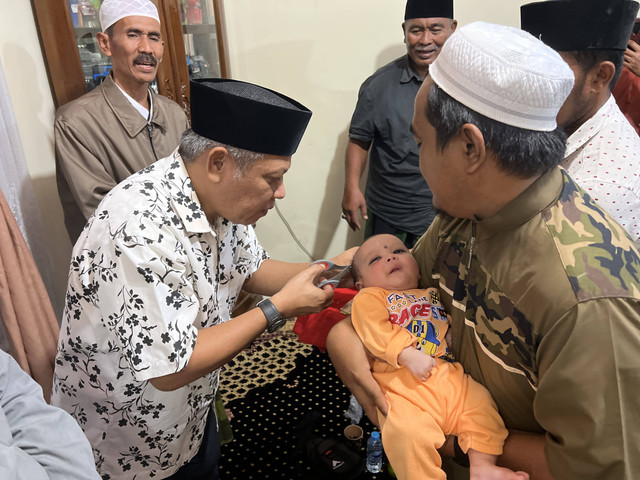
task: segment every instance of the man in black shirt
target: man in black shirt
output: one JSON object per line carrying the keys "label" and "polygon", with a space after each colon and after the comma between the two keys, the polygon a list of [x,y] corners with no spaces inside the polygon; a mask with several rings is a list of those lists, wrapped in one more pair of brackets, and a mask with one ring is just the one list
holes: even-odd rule
{"label": "man in black shirt", "polygon": [[[410,130],[414,101],[416,94],[445,41],[455,31],[457,23],[453,18],[453,0],[407,0],[403,28],[407,54],[379,69],[362,84],[349,130],[349,142],[347,147],[345,185],[342,206],[343,216],[354,231],[361,228],[358,213],[366,222],[365,239],[374,234],[388,233],[399,236],[410,249],[435,217],[431,192],[420,172],[418,162],[418,149]],[[360,179],[366,165],[370,150],[370,162],[365,195],[360,190]]]}

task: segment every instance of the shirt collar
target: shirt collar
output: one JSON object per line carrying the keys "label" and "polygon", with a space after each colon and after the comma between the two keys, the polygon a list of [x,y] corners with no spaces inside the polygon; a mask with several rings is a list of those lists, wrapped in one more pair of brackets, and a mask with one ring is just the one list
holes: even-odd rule
{"label": "shirt collar", "polygon": [[403,57],[402,66],[402,70],[400,79],[400,83],[408,83],[415,79],[417,82],[422,83],[424,79],[418,75],[411,67],[411,63],[408,54]]}
{"label": "shirt collar", "polygon": [[[148,122],[128,100],[113,79],[112,73],[110,73],[101,85],[104,98],[118,120],[129,136],[134,137],[138,135],[143,129],[147,127]],[[160,112],[156,103],[152,111],[150,123],[159,128],[164,134],[167,130],[167,120]],[[150,89],[149,91],[150,98],[155,95]]]}
{"label": "shirt collar", "polygon": [[176,149],[172,154],[162,160],[164,163],[163,167],[164,179],[169,189],[172,207],[183,224],[187,232],[192,233],[205,233],[210,232],[215,234],[208,221],[191,182],[188,172],[180,155]]}
{"label": "shirt collar", "polygon": [[134,99],[115,82],[114,82],[116,86],[129,102],[146,120],[150,119],[150,114],[149,116],[150,111],[153,112],[153,103],[151,95],[149,93],[148,96],[150,105],[150,109],[148,109],[143,106]]}
{"label": "shirt collar", "polygon": [[565,158],[567,158],[586,143],[590,141],[594,136],[598,134],[604,124],[611,113],[616,104],[613,95],[610,95],[609,98],[601,108],[589,119],[583,124],[571,135],[567,138],[567,145],[565,153]]}
{"label": "shirt collar", "polygon": [[487,219],[477,222],[477,236],[479,240],[488,238],[495,234],[510,230],[527,222],[552,203],[557,200],[563,187],[565,171],[560,167],[555,167],[546,172],[523,192],[493,216]]}

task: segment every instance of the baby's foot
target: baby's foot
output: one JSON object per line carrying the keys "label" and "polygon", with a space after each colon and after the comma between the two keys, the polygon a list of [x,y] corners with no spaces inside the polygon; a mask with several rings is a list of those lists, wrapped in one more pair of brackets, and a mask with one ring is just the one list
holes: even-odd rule
{"label": "baby's foot", "polygon": [[498,456],[482,453],[470,448],[467,453],[468,453],[470,464],[470,480],[529,480],[529,475],[523,471],[515,472],[507,468],[499,467],[496,465]]}
{"label": "baby's foot", "polygon": [[500,467],[494,464],[482,462],[476,465],[471,466],[470,473],[470,480],[529,480],[529,475],[525,472],[520,471],[516,472],[506,468]]}

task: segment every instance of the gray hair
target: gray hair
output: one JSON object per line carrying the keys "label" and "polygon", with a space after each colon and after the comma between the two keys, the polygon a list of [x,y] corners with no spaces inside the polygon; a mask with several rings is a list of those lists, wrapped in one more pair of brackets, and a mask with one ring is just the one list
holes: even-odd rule
{"label": "gray hair", "polygon": [[226,149],[234,160],[238,168],[237,177],[241,176],[254,162],[265,159],[265,154],[254,152],[220,143],[199,135],[190,128],[183,133],[178,150],[184,162],[188,163],[193,161],[201,155],[217,147],[221,147]]}
{"label": "gray hair", "polygon": [[566,136],[560,127],[548,132],[524,129],[505,124],[489,118],[470,109],[450,96],[435,83],[430,87],[426,112],[427,119],[436,130],[436,145],[442,151],[446,146],[460,131],[463,125],[468,123],[476,126],[482,133],[486,146],[496,155],[498,164],[504,172],[526,179],[539,175],[556,166],[563,160],[566,147]]}

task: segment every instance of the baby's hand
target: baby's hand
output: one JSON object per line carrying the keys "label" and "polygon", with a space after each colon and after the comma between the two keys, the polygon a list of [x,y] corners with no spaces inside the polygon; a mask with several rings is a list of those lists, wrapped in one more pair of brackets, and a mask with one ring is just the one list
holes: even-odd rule
{"label": "baby's hand", "polygon": [[447,346],[447,348],[450,352],[453,350],[452,343],[452,336],[451,329],[450,327],[447,331],[447,332],[445,335],[445,342]]}
{"label": "baby's hand", "polygon": [[398,357],[398,364],[404,366],[409,369],[416,378],[422,381],[428,380],[432,370],[435,366],[436,362],[434,358],[424,352],[412,347],[407,347],[402,351]]}

